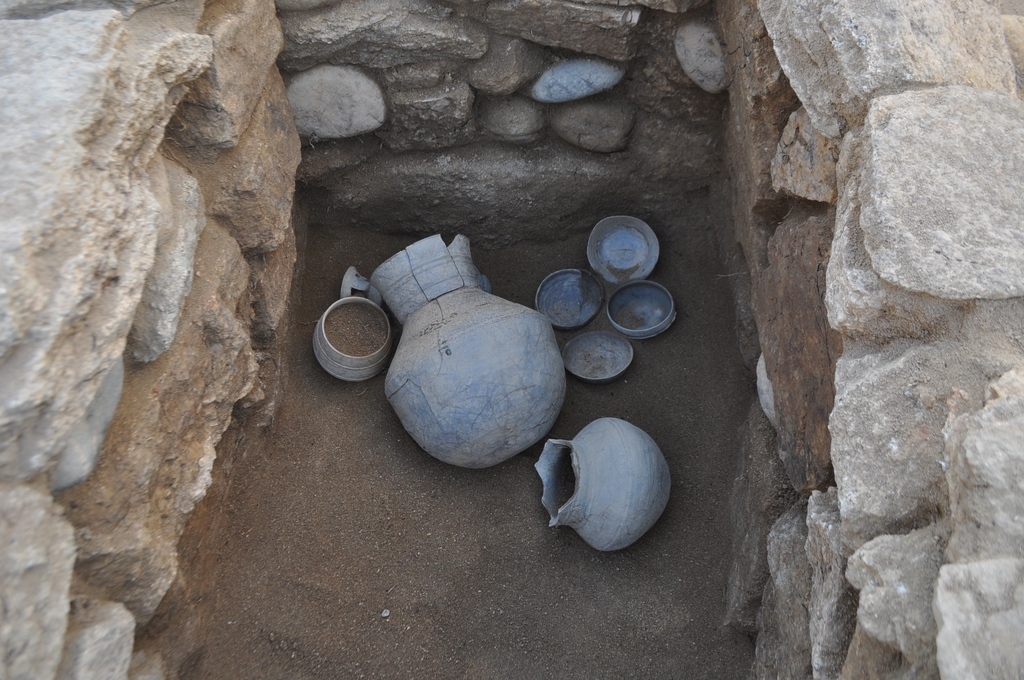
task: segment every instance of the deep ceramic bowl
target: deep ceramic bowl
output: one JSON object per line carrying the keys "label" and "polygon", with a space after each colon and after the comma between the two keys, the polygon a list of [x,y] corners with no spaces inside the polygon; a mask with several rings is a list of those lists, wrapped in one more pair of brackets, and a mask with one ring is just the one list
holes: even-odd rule
{"label": "deep ceramic bowl", "polygon": [[577,336],[568,342],[562,352],[563,361],[568,372],[584,382],[599,384],[609,383],[621,377],[633,360],[633,349],[628,340],[617,334],[606,331],[591,331]]}
{"label": "deep ceramic bowl", "polygon": [[651,228],[644,221],[628,216],[613,216],[600,220],[592,231],[588,241],[587,250],[588,260],[592,268],[606,280],[615,284],[644,279],[650,274],[658,260],[660,249],[658,240]]}
{"label": "deep ceramic bowl", "polygon": [[629,337],[639,339],[650,338],[666,330],[676,318],[676,312],[672,296],[663,286],[651,281],[636,281],[623,285],[610,296],[607,311],[608,318],[615,329]]}
{"label": "deep ceramic bowl", "polygon": [[548,275],[539,286],[535,298],[535,308],[550,319],[553,327],[558,330],[573,330],[583,327],[598,314],[604,301],[604,290],[599,280],[588,271],[576,269],[563,269]]}

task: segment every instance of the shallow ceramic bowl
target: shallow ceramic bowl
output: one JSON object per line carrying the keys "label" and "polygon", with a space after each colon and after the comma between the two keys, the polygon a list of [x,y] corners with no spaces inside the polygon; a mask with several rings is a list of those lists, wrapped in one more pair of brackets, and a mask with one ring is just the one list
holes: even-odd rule
{"label": "shallow ceramic bowl", "polygon": [[548,275],[539,286],[535,298],[535,308],[549,318],[554,328],[560,330],[573,330],[583,327],[598,314],[604,301],[604,290],[599,280],[588,271],[576,269],[563,269]]}
{"label": "shallow ceramic bowl", "polygon": [[650,274],[658,260],[660,249],[658,240],[651,228],[644,221],[628,216],[613,216],[600,220],[592,231],[588,241],[587,250],[588,259],[593,269],[609,282],[617,284],[644,279]]}
{"label": "shallow ceramic bowl", "polygon": [[606,331],[591,331],[577,336],[568,342],[561,353],[567,371],[582,381],[597,384],[609,383],[619,378],[627,369],[633,358],[633,350],[629,341],[617,334]]}
{"label": "shallow ceramic bowl", "polygon": [[636,281],[623,285],[610,296],[607,311],[608,318],[615,329],[629,337],[639,339],[650,338],[666,330],[676,318],[676,312],[672,296],[662,285],[650,281]]}

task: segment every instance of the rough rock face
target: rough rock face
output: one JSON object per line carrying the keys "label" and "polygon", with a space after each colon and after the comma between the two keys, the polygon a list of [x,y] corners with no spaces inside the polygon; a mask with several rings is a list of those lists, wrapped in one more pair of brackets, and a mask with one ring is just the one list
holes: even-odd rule
{"label": "rough rock face", "polygon": [[942,677],[971,679],[994,678],[1012,678],[1024,665],[1024,647],[1020,643],[1020,633],[1024,624],[1024,559],[1001,558],[962,564],[947,564],[942,567],[936,587],[934,608],[939,631],[937,639],[938,666]]}
{"label": "rough rock face", "polygon": [[634,126],[635,112],[629,104],[622,100],[589,98],[576,102],[567,103],[553,108],[550,115],[551,127],[559,137],[572,144],[589,151],[608,153],[624,149],[627,144],[627,136]]}
{"label": "rough rock face", "polygon": [[844,335],[878,340],[927,337],[949,329],[960,310],[956,305],[929,295],[912,293],[882,280],[874,270],[865,247],[861,223],[863,180],[866,160],[862,134],[851,132],[845,136],[836,170],[839,189],[835,231],[826,277],[827,288],[825,298],[830,324]]}
{"label": "rough rock face", "polygon": [[779,225],[768,243],[769,267],[762,272],[755,294],[755,308],[766,371],[773,388],[780,455],[793,487],[804,493],[825,486],[832,477],[830,449],[829,418],[834,398],[833,376],[837,359],[842,351],[842,343],[838,334],[828,326],[824,305],[825,271],[832,236],[830,215],[797,209]]}
{"label": "rough rock face", "polygon": [[208,145],[227,147],[236,145],[258,101],[268,74],[283,44],[281,28],[270,0],[221,0],[210,4],[200,21],[199,32],[209,35],[213,42],[213,59],[210,67],[192,83],[168,131],[181,146]]}
{"label": "rough rock face", "polygon": [[945,429],[947,472],[951,501],[951,514],[954,530],[947,553],[949,561],[962,562],[1000,557],[1024,558],[1024,527],[1019,520],[1024,514],[1024,445],[1024,370],[1013,370],[994,382],[988,389],[988,404],[979,412],[961,415],[947,424]]}
{"label": "rough rock face", "polygon": [[0,41],[0,60],[6,65],[0,79],[0,99],[6,102],[0,117],[5,133],[0,141],[0,201],[3,205],[0,250],[0,353],[4,366],[0,389],[0,478],[24,480],[43,470],[63,447],[65,434],[83,415],[109,367],[120,354],[154,256],[160,209],[143,179],[183,82],[195,77],[210,61],[209,37],[164,30],[145,35],[125,36],[121,14],[103,9],[93,12],[71,11],[1,29],[7,39]]}
{"label": "rough rock face", "polygon": [[482,93],[495,97],[510,95],[538,75],[544,67],[544,54],[536,45],[521,39],[500,35],[493,35],[490,39],[487,53],[480,59],[472,63],[468,70],[468,81],[471,86]]}
{"label": "rough rock face", "polygon": [[[934,587],[943,559],[943,550],[949,535],[948,526],[932,525],[903,536],[880,536],[867,543],[849,558],[846,572],[847,580],[860,592],[855,636],[868,636],[875,642],[890,648],[901,661],[899,672],[915,678],[938,678],[935,643],[936,627],[932,609]],[[849,655],[843,669],[844,677],[866,677],[878,666],[879,657],[886,660],[890,655],[876,653],[870,658]]]}
{"label": "rough rock face", "polygon": [[83,596],[72,599],[64,652],[57,674],[58,680],[121,680],[127,678],[135,632],[135,620],[129,611],[120,603],[96,600]]}
{"label": "rough rock face", "polygon": [[154,193],[161,207],[161,217],[153,266],[148,275],[134,319],[127,345],[132,358],[144,362],[153,360],[169,347],[175,336],[182,308],[192,283],[194,255],[199,236],[205,227],[205,208],[196,180],[178,163],[158,154],[151,167],[150,174]]}
{"label": "rough rock face", "polygon": [[386,106],[380,86],[357,67],[322,64],[291,76],[287,88],[287,96],[294,115],[297,132],[304,137],[326,140],[351,137],[375,130],[383,124],[386,116]]}
{"label": "rough rock face", "polygon": [[456,81],[434,87],[410,90],[390,91],[389,121],[377,134],[395,151],[442,148],[465,143],[472,139],[476,131],[473,107],[474,93],[465,81]]}
{"label": "rough rock face", "polygon": [[599,56],[618,61],[624,61],[635,55],[637,27],[641,16],[641,7],[617,7],[610,5],[577,3],[566,0],[495,0],[487,6],[485,17],[487,25],[502,33],[519,37],[536,43]]}
{"label": "rough rock face", "polygon": [[[948,87],[878,98],[872,103],[864,129],[867,167],[863,182],[860,226],[873,269],[886,281],[905,289],[948,299],[1007,298],[1024,296],[1024,232],[1020,230],[1019,216],[1024,210],[1024,178],[1012,169],[1024,161],[1024,102],[1005,94],[964,87]],[[971,125],[962,125],[963,118],[973,121]]]}
{"label": "rough rock face", "polygon": [[172,154],[186,165],[197,177],[204,196],[208,216],[218,217],[245,252],[266,252],[280,246],[290,226],[295,171],[300,160],[300,144],[284,85],[276,67],[272,67],[261,97],[254,110],[250,124],[236,146],[225,150],[208,147],[170,149]]}
{"label": "rough rock face", "polygon": [[813,676],[815,680],[833,680],[839,678],[855,626],[857,602],[856,595],[844,576],[847,564],[841,537],[841,519],[840,506],[835,487],[830,487],[827,492],[813,491],[808,502],[806,521],[808,531],[805,549],[812,573],[812,582],[808,608]]}
{"label": "rough rock face", "polygon": [[873,96],[926,86],[961,84],[1015,94],[1015,79],[998,12],[989,0],[926,0],[909,4],[901,0],[763,0],[758,4],[782,65],[816,128],[828,137],[838,137],[862,123]]}
{"label": "rough rock face", "polygon": [[293,12],[282,14],[281,23],[285,38],[285,47],[279,58],[280,67],[289,71],[306,69],[319,63],[349,64],[385,68],[415,61],[434,59],[478,59],[486,53],[488,36],[486,30],[471,20],[456,16],[450,8],[425,0],[352,0],[306,12]]}
{"label": "rough rock face", "polygon": [[753,677],[757,680],[808,680],[812,677],[811,652],[807,603],[811,595],[812,571],[805,549],[807,539],[806,500],[802,499],[775,521],[767,540],[767,557],[771,575],[764,589],[764,596],[758,616],[758,633]]}
{"label": "rough rock face", "polygon": [[[794,505],[798,497],[789,484],[783,466],[776,453],[774,432],[758,405],[754,404],[750,409],[744,429],[742,444],[742,468],[734,483],[730,500],[730,511],[732,520],[733,558],[727,587],[725,624],[752,634],[757,630],[757,615],[769,576],[768,552],[769,534],[779,516]],[[777,566],[776,577],[785,579],[780,562]],[[798,523],[804,526],[802,510]]]}
{"label": "rough rock face", "polygon": [[54,505],[50,496],[27,486],[18,486],[0,483],[0,590],[2,594],[4,615],[0,623],[0,675],[5,678],[24,680],[53,677],[60,659],[69,608],[68,597],[75,555],[72,526],[61,517],[60,509]]}
{"label": "rough rock face", "polygon": [[944,441],[941,430],[949,412],[948,400],[955,394],[971,395],[971,400],[980,400],[980,374],[976,377],[950,344],[916,346],[903,352],[898,348],[857,358],[842,356],[836,368],[836,400],[830,424],[832,435],[832,457],[843,517],[842,532],[848,553],[878,535],[903,532],[930,523],[948,503],[946,481],[939,462],[943,460]]}
{"label": "rough rock face", "polygon": [[826,203],[834,203],[837,197],[836,178],[836,164],[839,158],[840,146],[835,140],[826,137],[815,130],[805,109],[801,107],[791,115],[779,141],[777,152],[771,164],[772,185],[775,190],[793,196]]}
{"label": "rough rock face", "polygon": [[176,547],[183,524],[209,485],[216,444],[229,421],[234,403],[251,389],[257,368],[245,326],[236,314],[237,303],[249,285],[249,273],[236,242],[212,219],[201,237],[196,256],[196,277],[186,302],[175,343],[154,362],[133,366],[127,373],[121,406],[111,425],[97,469],[85,483],[59,495],[75,526],[79,550],[76,574],[105,597],[125,604],[141,626],[149,619],[177,572]]}
{"label": "rough rock face", "polygon": [[1014,65],[1018,97],[1024,89],[1024,20],[1021,16],[1005,15],[1002,18],[1004,33],[1011,58]]}

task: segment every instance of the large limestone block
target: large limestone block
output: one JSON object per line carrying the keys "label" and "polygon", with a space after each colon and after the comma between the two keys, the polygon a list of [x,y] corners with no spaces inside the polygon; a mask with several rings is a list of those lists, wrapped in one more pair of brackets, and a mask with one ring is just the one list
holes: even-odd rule
{"label": "large limestone block", "polygon": [[1003,37],[1000,15],[992,0],[923,0],[909,3],[903,0],[761,0],[759,7],[780,62],[817,130],[834,139],[862,124],[872,97],[927,86],[961,84],[1015,94],[1014,70]]}
{"label": "large limestone block", "polygon": [[205,144],[226,147],[235,145],[245,128],[258,101],[268,74],[283,46],[283,37],[272,0],[222,0],[210,4],[200,22],[199,32],[211,36],[213,43],[213,59],[209,69],[193,82],[177,113],[177,118],[169,128],[181,146]]}
{"label": "large limestone block", "polygon": [[[860,591],[857,614],[858,635],[865,635],[899,652],[903,662],[902,672],[913,678],[938,678],[935,643],[936,627],[932,609],[934,587],[943,559],[943,551],[949,536],[948,526],[937,524],[900,536],[880,536],[865,544],[849,558],[846,571],[847,581]],[[862,667],[857,669],[852,656],[843,668],[844,677],[867,677],[865,665],[870,668],[871,659],[858,659]]]}
{"label": "large limestone block", "polygon": [[280,66],[288,71],[307,69],[319,63],[351,64],[382,68],[419,61],[451,59],[478,59],[487,51],[488,37],[486,29],[469,19],[457,16],[451,8],[424,0],[346,0],[335,5],[304,12],[288,12],[282,15],[281,22],[285,37],[285,47],[279,59]]}
{"label": "large limestone block", "polygon": [[0,594],[3,604],[3,615],[0,619],[0,677],[10,680],[46,680],[53,678],[60,660],[69,609],[68,596],[75,557],[73,529],[61,516],[60,509],[54,505],[50,496],[27,486],[0,483]]}
{"label": "large limestone block", "polygon": [[947,555],[949,560],[961,562],[1000,557],[1024,558],[1024,418],[1024,371],[1015,370],[1001,377],[989,389],[991,398],[983,409],[975,413],[961,415],[949,423],[945,429],[951,511],[954,528]]}
{"label": "large limestone block", "polygon": [[152,361],[169,347],[175,336],[182,308],[192,284],[194,255],[199,236],[206,225],[205,209],[197,180],[178,163],[158,155],[151,166],[150,174],[155,196],[162,207],[154,263],[146,280],[127,343],[131,356],[138,361]]}
{"label": "large limestone block", "polygon": [[387,114],[383,94],[378,84],[357,67],[322,64],[296,74],[289,79],[287,90],[288,99],[295,116],[296,129],[300,135],[313,139],[332,139],[353,137],[376,129],[382,125]]}
{"label": "large limestone block", "polygon": [[861,130],[849,132],[844,138],[836,170],[839,193],[836,212],[835,233],[826,274],[826,290],[825,299],[830,325],[846,336],[876,340],[888,340],[896,338],[921,338],[939,334],[949,329],[962,311],[960,304],[924,294],[910,292],[885,281],[875,272],[865,246],[861,222],[863,188],[866,163],[864,136]]}
{"label": "large limestone block", "polygon": [[778,144],[778,149],[771,165],[772,186],[777,191],[793,196],[826,203],[834,203],[837,197],[836,178],[836,166],[840,151],[840,144],[818,132],[813,126],[805,108],[801,107],[791,115]]}
{"label": "large limestone block", "polygon": [[832,235],[832,217],[823,211],[811,212],[797,207],[776,229],[768,244],[768,267],[762,271],[755,293],[755,311],[766,371],[773,388],[779,451],[791,483],[796,490],[806,494],[816,488],[824,488],[832,478],[831,443],[828,425],[834,399],[833,377],[837,360],[842,351],[842,339],[828,324],[822,293],[825,288],[824,264],[828,262]]}
{"label": "large limestone block", "polygon": [[1024,560],[1007,558],[981,561],[967,564],[947,564],[942,567],[935,589],[934,610],[938,627],[937,648],[938,665],[942,677],[960,680],[1009,680],[1019,677],[1024,665],[1024,647],[1021,643],[1021,632],[1024,628]]}
{"label": "large limestone block", "polygon": [[273,66],[249,125],[236,146],[226,149],[208,147],[178,148],[175,153],[197,177],[205,201],[207,214],[221,220],[246,253],[271,251],[282,243],[291,227],[291,215],[296,169],[301,157],[301,144],[294,122],[285,87],[277,68]]}
{"label": "large limestone block", "polygon": [[807,605],[811,596],[812,582],[812,567],[807,558],[805,547],[808,533],[806,520],[807,502],[803,498],[775,522],[767,538],[767,558],[770,569],[770,576],[764,590],[764,597],[758,616],[758,630],[753,675],[756,680],[808,680],[812,678],[810,624]]}
{"label": "large limestone block", "polygon": [[476,129],[473,111],[474,96],[472,88],[464,81],[458,80],[434,87],[409,90],[389,91],[390,102],[388,123],[377,133],[393,151],[402,151],[412,149],[437,149],[467,143],[475,136]]}
{"label": "large limestone block", "polygon": [[836,487],[830,487],[827,492],[813,491],[808,501],[806,521],[808,531],[805,552],[811,568],[811,585],[808,609],[812,667],[814,680],[834,680],[839,677],[855,627],[857,603],[856,595],[844,576],[847,564],[842,542],[841,529],[842,521]]}
{"label": "large limestone block", "polygon": [[493,97],[500,97],[512,94],[529,81],[539,75],[545,63],[545,55],[540,47],[521,39],[497,34],[491,36],[487,53],[480,59],[472,63],[468,70],[468,83],[477,90]]}
{"label": "large limestone block", "polygon": [[73,599],[63,655],[57,674],[57,680],[125,680],[128,674],[135,634],[135,619],[123,604],[81,596]]}
{"label": "large limestone block", "polygon": [[120,356],[153,258],[159,222],[159,209],[144,177],[184,83],[198,75],[210,61],[210,38],[144,25],[128,35],[118,12],[102,10],[88,12],[68,11],[35,21],[22,21],[0,26],[0,63],[4,63],[0,81],[0,215],[0,478],[26,479],[42,471],[65,444],[66,433],[80,421],[113,362]]}
{"label": "large limestone block", "polygon": [[868,169],[863,177],[861,227],[872,266],[882,279],[905,289],[948,299],[999,299],[1024,296],[1024,232],[1019,224],[1024,205],[1024,102],[1013,96],[967,87],[948,87],[878,98],[871,107],[864,130]]}
{"label": "large limestone block", "polygon": [[587,4],[562,0],[495,0],[486,7],[486,23],[496,31],[545,45],[601,56],[616,61],[625,61],[635,55],[637,28],[642,12],[639,7],[618,7],[611,5]]}
{"label": "large limestone block", "polygon": [[892,349],[859,357],[845,355],[837,362],[835,406],[831,416],[832,456],[842,515],[842,530],[845,547],[849,554],[875,536],[900,533],[931,523],[948,508],[948,492],[943,468],[945,444],[942,431],[954,396],[980,406],[985,372],[974,354],[953,342]]}
{"label": "large limestone block", "polygon": [[150,618],[177,573],[176,546],[185,523],[210,484],[216,445],[229,422],[234,404],[249,392],[255,379],[257,364],[246,328],[236,311],[249,286],[249,272],[238,245],[219,224],[211,219],[201,237],[195,258],[195,278],[184,308],[174,344],[154,362],[133,365],[126,374],[123,397],[109,429],[98,466],[87,482],[58,496],[75,526],[79,552],[75,573],[106,599],[124,602],[141,626]]}
{"label": "large limestone block", "polygon": [[[733,484],[730,500],[730,509],[733,559],[727,584],[725,624],[751,634],[757,630],[756,618],[769,576],[768,548],[769,536],[777,519],[797,502],[798,496],[788,482],[783,465],[776,453],[775,435],[773,429],[758,405],[754,404],[750,410],[742,432],[740,473]],[[799,524],[804,527],[802,512]]]}

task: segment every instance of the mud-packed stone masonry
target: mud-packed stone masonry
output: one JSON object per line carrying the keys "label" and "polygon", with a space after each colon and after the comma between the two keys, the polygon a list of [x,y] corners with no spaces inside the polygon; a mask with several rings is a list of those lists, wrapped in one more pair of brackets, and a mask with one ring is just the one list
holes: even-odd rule
{"label": "mud-packed stone masonry", "polygon": [[268,428],[280,398],[282,337],[297,256],[295,182],[316,214],[343,214],[367,229],[433,233],[458,215],[474,242],[494,248],[601,216],[610,190],[627,186],[652,205],[680,195],[717,203],[719,248],[734,287],[739,348],[756,385],[731,500],[734,550],[724,622],[756,636],[755,678],[1019,678],[1024,669],[1024,221],[1024,4],[1014,0],[657,0],[601,3],[560,0],[224,0],[0,0],[0,678],[177,679],[178,669],[161,650],[153,616],[181,590],[177,540],[211,482],[218,444],[232,422]]}

